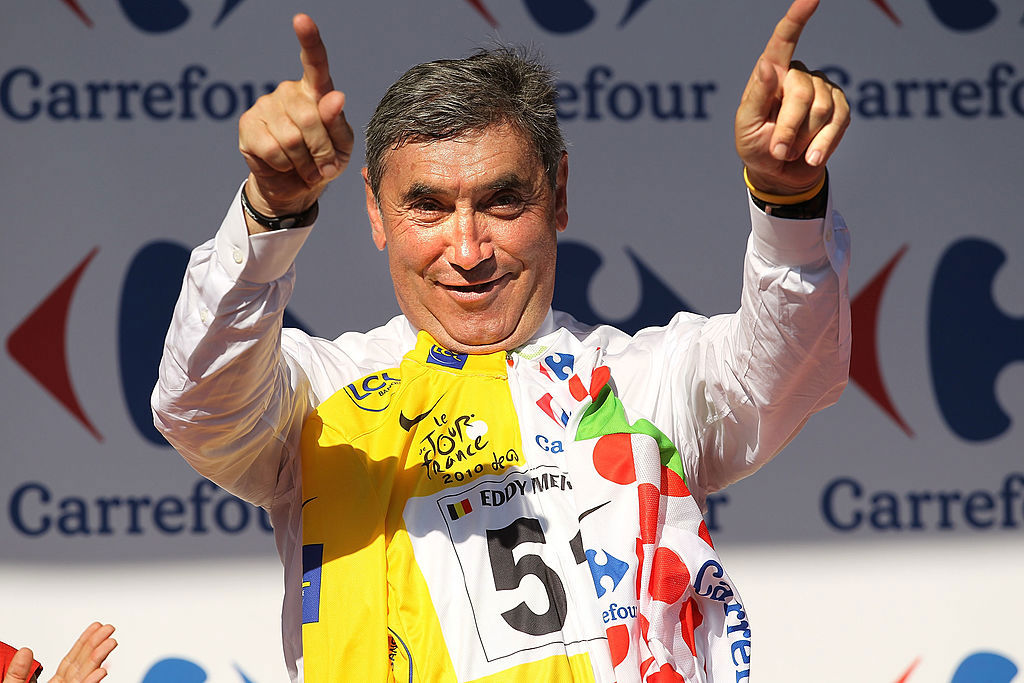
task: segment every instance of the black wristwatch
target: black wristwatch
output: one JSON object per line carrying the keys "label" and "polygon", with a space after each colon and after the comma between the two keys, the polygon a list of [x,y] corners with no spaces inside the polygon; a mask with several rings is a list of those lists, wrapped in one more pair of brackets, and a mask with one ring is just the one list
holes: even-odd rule
{"label": "black wristwatch", "polygon": [[750,192],[751,199],[754,204],[768,215],[780,218],[804,220],[821,218],[825,217],[828,201],[828,179],[826,175],[824,184],[815,196],[805,201],[794,204],[775,204],[759,198]]}
{"label": "black wristwatch", "polygon": [[318,217],[318,201],[314,202],[311,206],[301,213],[273,217],[262,214],[254,209],[248,199],[244,184],[241,191],[241,203],[244,211],[255,222],[271,231],[294,228],[306,227],[312,225]]}

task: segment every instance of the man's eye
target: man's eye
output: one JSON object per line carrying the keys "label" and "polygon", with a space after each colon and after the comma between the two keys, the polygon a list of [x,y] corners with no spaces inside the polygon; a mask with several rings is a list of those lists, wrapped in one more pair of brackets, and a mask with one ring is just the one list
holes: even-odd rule
{"label": "man's eye", "polygon": [[521,197],[515,194],[507,193],[497,195],[490,200],[490,207],[498,211],[507,213],[521,210],[524,203]]}
{"label": "man's eye", "polygon": [[498,195],[495,199],[496,203],[503,205],[518,204],[523,203],[523,199],[518,194],[510,193]]}
{"label": "man's eye", "polygon": [[443,207],[437,201],[428,199],[422,199],[412,204],[412,209],[416,211],[429,213],[441,211]]}

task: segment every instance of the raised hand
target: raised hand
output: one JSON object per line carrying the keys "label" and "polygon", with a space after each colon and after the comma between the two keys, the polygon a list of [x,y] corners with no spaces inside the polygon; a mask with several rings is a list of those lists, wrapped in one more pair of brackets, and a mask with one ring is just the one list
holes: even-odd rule
{"label": "raised hand", "polygon": [[104,625],[94,622],[85,629],[66,656],[61,661],[54,676],[49,683],[98,683],[108,674],[102,666],[107,657],[118,644],[111,636],[115,629],[110,625]]}
{"label": "raised hand", "polygon": [[[239,148],[250,170],[246,193],[253,207],[262,214],[275,216],[298,213],[312,205],[329,182],[339,175],[349,162],[353,145],[353,132],[344,115],[345,95],[334,88],[329,71],[327,53],[316,25],[308,15],[298,13],[293,20],[293,28],[300,44],[303,73],[300,80],[282,82],[273,93],[261,97],[241,118],[239,124]],[[259,229],[250,222],[250,230]]]}
{"label": "raised hand", "polygon": [[850,121],[850,108],[841,89],[833,84],[820,72],[809,72],[803,64],[792,60],[800,34],[817,7],[819,0],[794,0],[783,19],[777,24],[749,79],[736,114],[735,131],[737,152],[747,168],[748,178],[755,187],[767,193],[781,195],[798,195],[814,187],[824,176],[826,162],[837,147]]}
{"label": "raised hand", "polygon": [[[104,662],[118,644],[111,636],[115,630],[113,626],[94,622],[85,629],[59,664],[55,674],[48,683],[98,683],[108,674],[103,667]],[[34,652],[28,648],[22,648],[13,657],[4,676],[2,683],[34,683],[37,678],[31,677]]]}

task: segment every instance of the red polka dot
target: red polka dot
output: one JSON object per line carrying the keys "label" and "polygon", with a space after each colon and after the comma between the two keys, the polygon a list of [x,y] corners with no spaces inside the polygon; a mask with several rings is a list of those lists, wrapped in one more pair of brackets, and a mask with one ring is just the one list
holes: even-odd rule
{"label": "red polka dot", "polygon": [[633,483],[636,479],[631,442],[629,434],[609,434],[601,437],[595,446],[593,453],[594,467],[601,476],[612,482],[625,485]]}
{"label": "red polka dot", "polygon": [[641,679],[646,673],[646,672],[655,661],[655,657],[651,657],[641,663],[640,669]]}
{"label": "red polka dot", "polygon": [[616,625],[606,630],[613,666],[618,666],[625,658],[628,652],[630,645],[628,627],[625,625]]}
{"label": "red polka dot", "polygon": [[696,601],[692,598],[682,604],[680,615],[681,634],[694,657],[696,657],[695,630],[703,623],[703,616]]}
{"label": "red polka dot", "polygon": [[683,479],[674,471],[663,465],[661,469],[661,491],[666,495],[674,497],[683,497],[691,495]]}
{"label": "red polka dot", "polygon": [[640,627],[640,632],[642,637],[645,642],[649,642],[648,630],[649,632],[649,622],[643,614],[639,614],[638,619],[638,623]]}
{"label": "red polka dot", "polygon": [[638,562],[637,561],[636,580],[636,597],[639,601],[641,587],[642,571],[644,560],[644,555],[643,540],[639,538],[636,539],[635,549]]}
{"label": "red polka dot", "polygon": [[656,672],[647,679],[648,683],[685,683],[685,680],[670,664],[666,663]]}
{"label": "red polka dot", "polygon": [[596,400],[601,390],[607,383],[610,377],[610,369],[606,366],[598,366],[592,373],[589,392],[592,399]]}
{"label": "red polka dot", "polygon": [[581,401],[589,395],[587,391],[578,375],[574,374],[569,380],[568,384],[571,394],[576,401]]}
{"label": "red polka dot", "polygon": [[650,594],[653,599],[670,604],[677,602],[682,596],[689,585],[690,579],[690,574],[686,566],[676,553],[666,548],[657,548],[653,557],[649,589]]}
{"label": "red polka dot", "polygon": [[642,483],[638,486],[639,518],[641,537],[642,543],[654,543],[656,536],[658,524],[660,493],[652,484]]}
{"label": "red polka dot", "polygon": [[712,548],[714,548],[713,541],[708,529],[704,520],[703,519],[700,523],[698,530],[698,536],[702,539]]}

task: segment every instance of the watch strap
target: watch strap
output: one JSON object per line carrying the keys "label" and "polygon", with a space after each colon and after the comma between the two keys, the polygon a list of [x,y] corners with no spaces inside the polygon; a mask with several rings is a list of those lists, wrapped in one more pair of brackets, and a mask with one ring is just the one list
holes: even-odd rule
{"label": "watch strap", "polygon": [[299,213],[279,216],[267,216],[257,211],[250,203],[243,184],[241,192],[241,200],[242,208],[249,217],[258,224],[272,231],[286,229],[305,227],[312,225],[318,217],[319,207],[318,200],[305,210]]}
{"label": "watch strap", "polygon": [[813,196],[796,203],[778,203],[767,201],[750,190],[750,197],[755,206],[768,215],[779,218],[801,220],[817,219],[825,217],[828,204],[828,178],[827,173]]}

